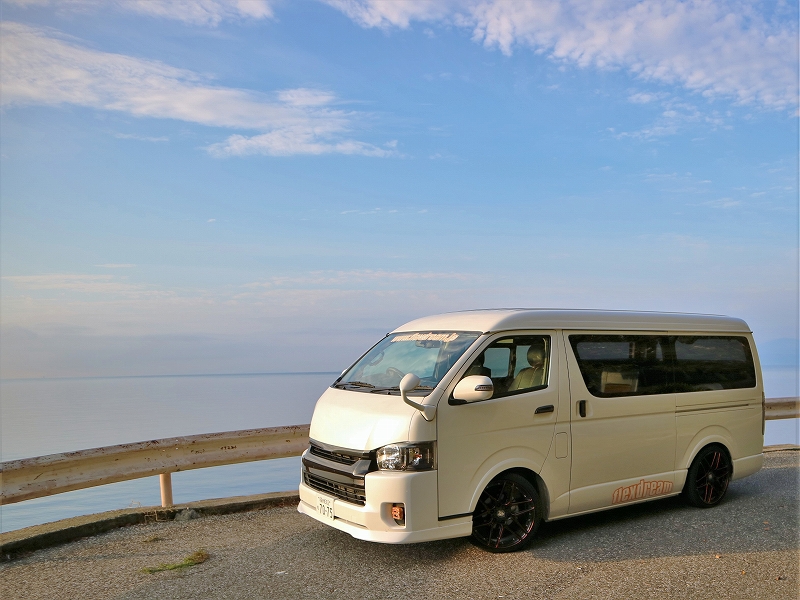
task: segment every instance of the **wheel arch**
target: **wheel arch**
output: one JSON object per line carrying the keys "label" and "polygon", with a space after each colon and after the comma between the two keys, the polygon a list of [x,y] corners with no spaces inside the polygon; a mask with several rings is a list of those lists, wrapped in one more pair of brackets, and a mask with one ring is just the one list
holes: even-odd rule
{"label": "wheel arch", "polygon": [[735,452],[735,444],[734,439],[730,431],[723,427],[718,425],[714,425],[705,428],[699,431],[686,446],[686,450],[676,466],[677,470],[687,470],[690,466],[697,455],[706,447],[713,444],[720,444],[724,449],[732,463]]}
{"label": "wheel arch", "polygon": [[536,489],[540,500],[542,511],[542,519],[546,521],[549,516],[549,509],[550,501],[549,492],[545,483],[541,476],[537,473],[529,469],[521,468],[513,468],[508,470],[508,471],[516,473],[528,480]]}
{"label": "wheel arch", "polygon": [[474,512],[478,501],[485,488],[498,476],[508,473],[514,473],[523,477],[531,483],[535,488],[540,500],[542,511],[543,520],[547,520],[549,513],[550,498],[548,489],[544,481],[538,473],[528,466],[522,466],[504,465],[506,468],[500,468],[484,475],[474,492],[470,504],[470,512]]}

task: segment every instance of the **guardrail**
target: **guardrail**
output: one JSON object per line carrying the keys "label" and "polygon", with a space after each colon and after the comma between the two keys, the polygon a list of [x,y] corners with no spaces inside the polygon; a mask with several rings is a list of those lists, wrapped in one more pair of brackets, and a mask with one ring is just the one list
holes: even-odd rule
{"label": "guardrail", "polygon": [[55,454],[0,463],[0,501],[3,505],[89,487],[156,475],[160,475],[162,506],[172,506],[171,472],[261,460],[298,456],[308,447],[309,424],[257,429],[169,438]]}
{"label": "guardrail", "polygon": [[[186,470],[270,459],[298,456],[307,448],[309,441],[309,425],[289,426],[257,429],[170,438],[49,455],[0,463],[0,505],[8,504],[85,488],[160,474],[162,507],[172,506],[171,473]],[[766,400],[765,415],[767,420],[800,418],[800,398],[775,398]]]}

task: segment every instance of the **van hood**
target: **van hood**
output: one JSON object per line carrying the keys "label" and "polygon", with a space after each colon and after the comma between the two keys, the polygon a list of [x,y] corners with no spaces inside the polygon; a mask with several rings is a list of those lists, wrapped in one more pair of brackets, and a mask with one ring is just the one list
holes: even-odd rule
{"label": "van hood", "polygon": [[[390,443],[407,441],[411,419],[417,411],[403,402],[399,395],[386,395],[328,388],[318,400],[314,411],[310,428],[310,438],[323,443],[354,450],[364,451],[371,450]],[[422,399],[414,398],[417,402]]]}

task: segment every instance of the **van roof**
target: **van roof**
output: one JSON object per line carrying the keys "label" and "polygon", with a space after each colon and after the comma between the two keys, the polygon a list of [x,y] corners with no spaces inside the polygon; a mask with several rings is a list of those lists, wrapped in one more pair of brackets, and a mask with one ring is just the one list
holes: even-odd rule
{"label": "van roof", "polygon": [[454,312],[428,316],[405,323],[393,331],[475,331],[488,332],[527,329],[568,329],[595,330],[719,332],[751,333],[748,326],[742,319],[716,315],[602,310],[508,308],[504,309],[485,309]]}

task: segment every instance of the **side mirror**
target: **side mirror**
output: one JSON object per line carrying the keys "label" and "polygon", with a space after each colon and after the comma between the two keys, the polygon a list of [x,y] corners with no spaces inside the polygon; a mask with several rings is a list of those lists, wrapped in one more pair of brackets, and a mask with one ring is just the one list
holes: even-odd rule
{"label": "side mirror", "polygon": [[399,388],[401,397],[404,402],[422,413],[425,420],[430,421],[434,418],[436,411],[436,406],[426,405],[415,402],[408,398],[407,393],[415,389],[420,383],[420,379],[412,373],[407,373],[402,379],[399,384]]}
{"label": "side mirror", "polygon": [[454,399],[466,402],[475,402],[490,399],[494,391],[492,380],[488,377],[479,375],[473,375],[463,378],[456,386],[453,393]]}

